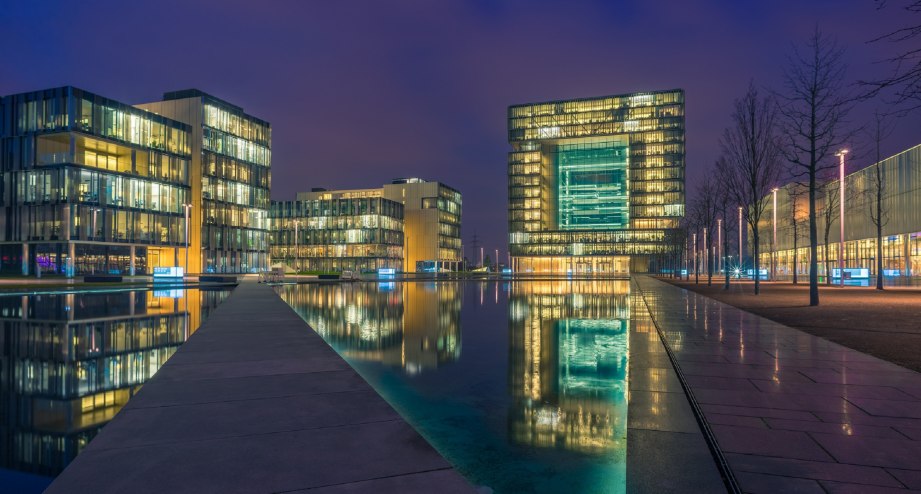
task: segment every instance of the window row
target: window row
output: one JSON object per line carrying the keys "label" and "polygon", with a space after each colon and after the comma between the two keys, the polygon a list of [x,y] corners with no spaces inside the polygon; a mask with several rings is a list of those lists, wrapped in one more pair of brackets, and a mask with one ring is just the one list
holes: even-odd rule
{"label": "window row", "polygon": [[189,181],[189,171],[190,159],[155,151],[143,151],[74,133],[63,133],[38,137],[36,141],[36,165],[45,166],[64,164],[77,164],[114,172],[188,185]]}
{"label": "window row", "polygon": [[203,130],[203,149],[259,165],[267,167],[271,166],[271,150],[267,147],[263,145],[213,129],[206,127]]}
{"label": "window row", "polygon": [[130,208],[156,212],[177,214],[183,212],[183,205],[189,201],[189,188],[183,187],[71,167],[7,173],[4,180],[11,189],[6,192],[13,194],[10,204],[59,203],[85,203],[105,207]]}
{"label": "window row", "polygon": [[206,103],[203,107],[203,121],[204,125],[211,127],[247,140],[256,142],[267,147],[271,146],[271,129],[269,125],[265,123],[261,123],[245,115],[230,111],[221,107]]}
{"label": "window row", "polygon": [[268,209],[270,205],[269,194],[268,190],[260,187],[256,187],[238,182],[232,182],[207,176],[202,177],[202,197],[206,200],[230,203],[242,206],[253,207],[264,209]]}
{"label": "window row", "polygon": [[298,230],[296,242],[293,230],[273,230],[270,241],[275,245],[321,245],[344,244],[378,244],[403,245],[403,234],[401,230],[392,230],[377,228],[354,228],[341,230]]}
{"label": "window row", "polygon": [[240,227],[265,230],[269,228],[268,212],[264,209],[254,208],[230,204],[221,204],[208,201],[203,201],[202,207],[203,211],[202,223],[206,225],[212,225]]}
{"label": "window row", "polygon": [[264,167],[243,162],[226,156],[220,155],[210,152],[204,152],[202,157],[204,174],[218,178],[245,183],[256,187],[269,188],[270,184],[271,176],[270,168]]}
{"label": "window row", "polygon": [[575,113],[594,111],[614,110],[627,107],[642,107],[654,105],[684,104],[684,93],[680,91],[671,91],[669,92],[647,93],[638,93],[598,98],[543,103],[515,106],[509,108],[509,117],[534,116],[552,114]]}

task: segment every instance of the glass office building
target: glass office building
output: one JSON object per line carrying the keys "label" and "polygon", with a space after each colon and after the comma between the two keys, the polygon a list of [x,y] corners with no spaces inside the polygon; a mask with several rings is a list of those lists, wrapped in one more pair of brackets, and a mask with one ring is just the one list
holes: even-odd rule
{"label": "glass office building", "polygon": [[67,275],[97,273],[141,274],[149,272],[152,266],[174,265],[187,246],[183,205],[190,201],[190,126],[71,86],[0,97],[0,170],[2,174],[0,205],[0,268],[7,273]]}
{"label": "glass office building", "polygon": [[191,133],[191,187],[196,192],[192,197],[189,272],[232,273],[250,272],[268,268],[268,212],[270,204],[271,160],[271,127],[269,123],[244,112],[242,108],[195,89],[165,93],[163,101],[136,106],[189,124]]}
{"label": "glass office building", "polygon": [[[880,161],[879,168],[883,190],[882,208],[883,226],[882,251],[884,276],[891,278],[904,278],[921,274],[921,144]],[[779,188],[777,194],[776,223],[772,195],[765,197],[767,205],[760,224],[760,255],[762,268],[771,270],[772,257],[775,263],[774,274],[777,279],[791,279],[794,269],[801,275],[808,276],[809,262],[808,203],[807,191],[803,190],[798,196],[791,193],[797,185],[791,183]],[[844,268],[865,269],[864,273],[855,270],[853,280],[875,278],[877,271],[876,227],[871,216],[876,207],[876,165],[871,165],[845,176],[844,203]],[[822,188],[834,196],[830,199],[820,194],[817,198],[818,274],[823,280],[829,274],[836,278],[834,271],[838,269],[840,232],[839,180],[832,180]],[[826,218],[830,219],[827,245],[825,241]],[[776,224],[776,245],[773,239]],[[797,247],[794,252],[794,234]]]}
{"label": "glass office building", "polygon": [[[301,251],[301,258],[317,258],[310,265],[334,266],[338,265],[359,266],[363,269],[373,269],[372,258],[382,259],[380,264],[406,272],[456,271],[462,268],[461,237],[462,197],[459,191],[443,183],[415,178],[400,178],[378,188],[329,191],[321,188],[297,194],[297,202],[327,201],[337,199],[380,198],[382,204],[396,204],[400,206],[400,231],[399,244],[391,244],[392,236],[388,236],[386,244],[379,247],[387,247],[386,257],[382,249],[365,261],[344,264],[332,258],[341,250],[329,248]],[[273,225],[273,233],[280,236],[273,240],[273,261],[290,260],[288,250],[294,243],[278,230],[294,230],[290,222],[286,225],[278,224]],[[308,230],[315,228],[321,229],[340,228],[329,222],[313,222],[308,225]],[[273,223],[283,218],[286,212],[273,209]],[[298,208],[291,201],[279,202],[279,208]],[[395,246],[399,246],[399,262],[392,262]],[[309,235],[325,235],[320,230]],[[324,257],[330,257],[329,261],[320,261]],[[298,262],[297,266],[304,266],[304,262]]]}
{"label": "glass office building", "polygon": [[274,263],[283,263],[298,271],[373,271],[383,268],[401,269],[403,254],[403,205],[376,195],[357,191],[325,191],[312,194],[312,198],[292,201],[273,201],[270,212],[272,227],[270,235],[271,256]]}
{"label": "glass office building", "polygon": [[409,272],[455,271],[462,268],[461,233],[462,196],[459,191],[443,183],[415,178],[396,179],[382,187],[383,197],[404,204],[405,221],[404,238],[405,244],[403,270]]}
{"label": "glass office building", "polygon": [[510,250],[514,270],[519,273],[622,274],[656,270],[656,259],[667,253],[685,210],[684,94],[681,89],[594,98],[516,105],[508,108],[508,137],[513,150],[508,154],[509,200],[508,205]]}

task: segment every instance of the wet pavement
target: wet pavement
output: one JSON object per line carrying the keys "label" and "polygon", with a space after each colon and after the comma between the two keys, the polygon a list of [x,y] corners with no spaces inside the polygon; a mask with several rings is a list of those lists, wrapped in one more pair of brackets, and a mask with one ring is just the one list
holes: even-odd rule
{"label": "wet pavement", "polygon": [[808,492],[825,493],[910,492],[921,487],[921,374],[777,323],[649,277],[636,278],[654,318],[673,351],[679,371],[685,379],[737,481],[744,492]]}

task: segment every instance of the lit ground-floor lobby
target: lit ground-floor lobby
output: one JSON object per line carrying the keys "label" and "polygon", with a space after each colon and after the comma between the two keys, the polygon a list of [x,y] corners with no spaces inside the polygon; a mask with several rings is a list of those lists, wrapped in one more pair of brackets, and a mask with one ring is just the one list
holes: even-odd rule
{"label": "lit ground-floor lobby", "polygon": [[518,256],[512,258],[512,269],[514,273],[522,275],[534,274],[541,275],[571,275],[626,276],[633,272],[646,272],[649,265],[645,256]]}
{"label": "lit ground-floor lobby", "polygon": [[184,266],[186,258],[186,247],[155,247],[143,245],[96,242],[50,242],[20,243],[0,244],[0,272],[7,274],[18,274],[30,276],[77,276],[97,274],[138,275],[150,274],[155,266]]}
{"label": "lit ground-floor lobby", "polygon": [[[902,278],[921,276],[921,232],[884,236],[882,240],[882,275],[887,278]],[[810,253],[807,241],[803,241],[804,246],[772,252],[769,245],[760,255],[761,265],[778,280],[791,279],[794,272],[801,276],[808,276]],[[857,277],[875,277],[878,271],[876,237],[843,242],[843,263],[846,270],[864,270],[862,271],[846,271],[846,278],[857,279]],[[833,278],[837,278],[841,248],[838,242],[831,242],[827,245],[821,243],[818,247],[818,275],[823,278],[830,274]]]}

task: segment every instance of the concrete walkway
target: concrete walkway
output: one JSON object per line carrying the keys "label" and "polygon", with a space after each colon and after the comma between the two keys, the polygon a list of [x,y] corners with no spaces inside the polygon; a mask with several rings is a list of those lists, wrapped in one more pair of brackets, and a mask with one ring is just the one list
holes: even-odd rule
{"label": "concrete walkway", "polygon": [[921,491],[921,374],[788,327],[646,276],[636,281],[675,355],[679,366],[743,492],[862,493],[903,493]]}
{"label": "concrete walkway", "polygon": [[143,388],[52,484],[48,493],[277,492],[337,493],[342,492],[437,492],[441,494],[474,492],[473,488],[269,287],[245,280]]}

